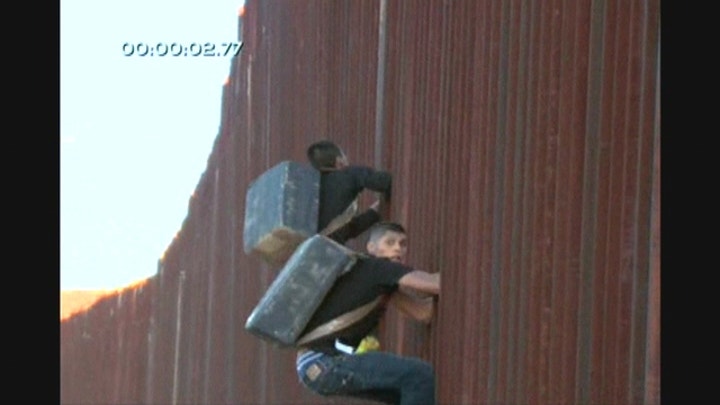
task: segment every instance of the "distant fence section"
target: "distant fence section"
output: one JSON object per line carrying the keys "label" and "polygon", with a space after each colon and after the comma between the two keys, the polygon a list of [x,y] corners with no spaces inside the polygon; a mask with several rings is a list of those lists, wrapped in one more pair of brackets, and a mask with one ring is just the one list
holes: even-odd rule
{"label": "distant fence section", "polygon": [[660,197],[660,69],[659,0],[498,1],[482,0],[374,1],[248,0],[242,20],[243,51],[231,62],[229,80],[224,86],[220,129],[180,231],[158,262],[157,274],[144,283],[101,299],[92,308],[61,322],[61,402],[69,404],[347,404],[347,400],[316,397],[296,382],[293,352],[274,348],[244,331],[245,320],[279,270],[243,254],[244,195],[252,179],[282,160],[305,161],[305,147],[319,138],[330,138],[341,144],[353,162],[379,166],[394,173],[394,186],[390,217],[407,225],[410,233],[409,263],[427,271],[442,272],[442,290],[433,324],[421,327],[390,310],[380,334],[386,350],[423,358],[435,364],[440,404],[660,404]]}

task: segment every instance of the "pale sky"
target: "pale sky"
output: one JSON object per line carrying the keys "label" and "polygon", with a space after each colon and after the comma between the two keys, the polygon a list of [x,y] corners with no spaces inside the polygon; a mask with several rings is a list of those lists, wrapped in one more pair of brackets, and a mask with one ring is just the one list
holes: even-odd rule
{"label": "pale sky", "polygon": [[60,290],[119,288],[155,274],[158,260],[170,244],[187,214],[189,199],[205,169],[213,143],[219,131],[222,86],[230,71],[230,57],[190,56],[123,56],[123,43],[176,44],[182,45],[214,43],[220,51],[223,43],[238,42],[238,11],[245,0],[136,0],[116,1],[62,0],[60,4],[60,204]]}

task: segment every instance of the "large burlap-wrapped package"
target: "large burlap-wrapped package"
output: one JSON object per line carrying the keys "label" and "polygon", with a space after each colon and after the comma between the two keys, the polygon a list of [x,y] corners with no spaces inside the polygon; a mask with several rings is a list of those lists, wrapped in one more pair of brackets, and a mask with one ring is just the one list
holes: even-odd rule
{"label": "large burlap-wrapped package", "polygon": [[320,234],[317,234],[301,243],[274,280],[246,321],[245,329],[256,336],[282,347],[293,346],[317,309],[340,275],[350,270],[357,260],[356,252]]}
{"label": "large burlap-wrapped package", "polygon": [[283,264],[292,254],[300,243],[317,233],[319,195],[320,173],[310,165],[289,161],[283,161],[265,172],[251,183],[246,194],[245,219],[243,236],[245,253],[258,257],[272,265],[278,266]]}

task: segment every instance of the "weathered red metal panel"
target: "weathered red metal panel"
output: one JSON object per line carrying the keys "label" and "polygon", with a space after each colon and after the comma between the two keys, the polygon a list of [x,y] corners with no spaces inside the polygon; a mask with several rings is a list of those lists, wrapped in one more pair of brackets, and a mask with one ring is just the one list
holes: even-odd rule
{"label": "weathered red metal panel", "polygon": [[436,366],[439,401],[444,404],[520,403],[659,404],[659,4],[658,0],[430,1],[425,2],[296,0],[247,1],[243,18],[244,51],[231,62],[229,78],[224,87],[220,130],[182,226],[158,264],[158,274],[139,290],[99,302],[91,309],[61,323],[62,403],[255,403],[259,404],[348,403],[346,399],[317,398],[296,381],[293,352],[273,348],[244,331],[245,320],[279,270],[245,255],[241,249],[245,192],[253,179],[282,159],[305,160],[306,145],[322,137],[338,141],[353,162],[380,166],[394,173],[393,200],[386,213],[410,230],[409,261],[419,268],[443,274],[443,288],[433,324],[421,327],[391,309],[380,331],[385,349],[430,360]]}
{"label": "weathered red metal panel", "polygon": [[135,362],[136,358],[128,353],[147,352],[147,332],[149,328],[149,316],[153,294],[152,282],[148,281],[129,288],[109,293],[95,303],[91,310],[79,314],[61,323],[61,353],[61,395],[64,403],[98,403],[103,402],[122,403],[143,402],[147,364],[143,362]]}

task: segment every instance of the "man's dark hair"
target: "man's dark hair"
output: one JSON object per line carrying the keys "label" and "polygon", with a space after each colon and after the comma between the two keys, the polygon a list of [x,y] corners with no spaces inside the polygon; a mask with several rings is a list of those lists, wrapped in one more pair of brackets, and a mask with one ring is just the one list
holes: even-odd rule
{"label": "man's dark hair", "polygon": [[323,140],[314,143],[309,146],[307,150],[307,157],[310,162],[316,169],[333,168],[335,167],[337,158],[342,156],[342,151],[336,144],[328,140]]}
{"label": "man's dark hair", "polygon": [[394,222],[385,221],[377,223],[369,230],[369,234],[368,241],[376,241],[383,236],[386,232],[391,231],[403,234],[406,234],[406,231],[404,227],[398,223]]}

